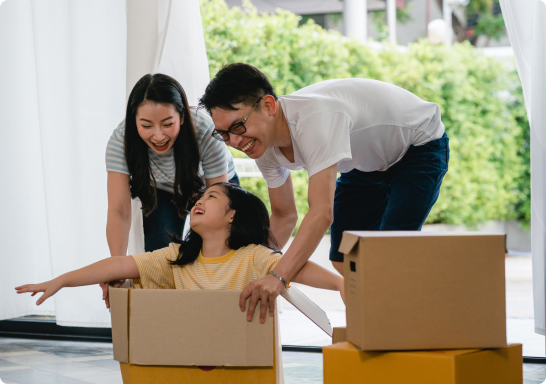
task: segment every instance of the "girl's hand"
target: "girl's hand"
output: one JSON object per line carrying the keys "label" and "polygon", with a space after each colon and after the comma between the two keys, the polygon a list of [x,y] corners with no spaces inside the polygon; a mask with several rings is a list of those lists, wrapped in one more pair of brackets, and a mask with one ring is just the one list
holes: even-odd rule
{"label": "girl's hand", "polygon": [[100,287],[101,287],[103,291],[103,295],[102,299],[105,301],[106,307],[108,310],[110,308],[108,291],[108,287],[111,286],[115,288],[119,288],[120,287],[124,284],[126,280],[118,280],[108,283],[109,282],[101,283],[100,282]]}
{"label": "girl's hand", "polygon": [[32,296],[36,295],[39,292],[44,292],[44,294],[40,297],[36,303],[38,305],[42,304],[46,299],[53,295],[60,290],[63,286],[55,279],[39,284],[31,284],[20,286],[15,288],[18,294],[28,292],[32,292]]}
{"label": "girl's hand", "polygon": [[342,299],[345,304],[344,284],[344,281],[342,277],[341,279],[341,284],[338,285],[338,289],[340,293]]}

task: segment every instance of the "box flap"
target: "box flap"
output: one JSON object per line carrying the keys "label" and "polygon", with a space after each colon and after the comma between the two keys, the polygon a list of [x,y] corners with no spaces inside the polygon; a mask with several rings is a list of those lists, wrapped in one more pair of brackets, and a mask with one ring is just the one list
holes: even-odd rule
{"label": "box flap", "polygon": [[353,249],[357,243],[359,239],[359,232],[355,232],[345,231],[344,230],[341,243],[339,247],[339,252],[346,254],[350,253]]}
{"label": "box flap", "polygon": [[[420,350],[398,351],[383,351],[379,352],[375,351],[363,351],[358,346],[346,341],[340,341],[332,345],[323,347],[332,350],[340,350],[357,351],[368,358],[381,357],[390,354],[394,354],[400,357],[411,355],[428,358],[451,359],[461,356],[480,352],[484,349],[467,349],[445,350]],[[340,330],[345,330],[345,328],[334,328],[334,334],[338,336]]]}
{"label": "box flap", "polygon": [[130,363],[139,365],[190,366],[273,366],[273,318],[267,316],[264,325],[257,321],[247,322],[246,311],[242,313],[238,305],[240,291],[196,290],[132,290],[130,304],[130,328],[129,332],[130,348]]}
{"label": "box flap", "polygon": [[129,289],[109,287],[109,298],[111,309],[111,315],[112,335],[114,360],[125,363],[128,363],[129,359],[128,336],[128,313]]}
{"label": "box flap", "polygon": [[332,344],[334,344],[346,341],[346,327],[334,327],[333,330],[332,340]]}
{"label": "box flap", "polygon": [[285,299],[293,305],[331,337],[332,337],[332,327],[326,313],[316,304],[312,301],[296,287],[291,287],[285,289],[281,294]]}
{"label": "box flap", "polygon": [[351,237],[368,238],[398,237],[400,238],[409,237],[450,237],[473,236],[492,236],[505,237],[505,234],[480,232],[474,231],[447,231],[443,232],[405,231],[344,231],[342,245],[346,235]]}

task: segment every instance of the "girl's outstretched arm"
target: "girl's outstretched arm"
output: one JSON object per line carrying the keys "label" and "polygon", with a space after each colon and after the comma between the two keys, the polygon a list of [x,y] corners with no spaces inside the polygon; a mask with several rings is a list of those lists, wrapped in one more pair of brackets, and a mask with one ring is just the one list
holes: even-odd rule
{"label": "girl's outstretched arm", "polygon": [[97,284],[102,282],[126,279],[137,279],[140,277],[136,262],[133,257],[110,257],[108,258],[74,271],[66,273],[52,280],[39,284],[30,284],[16,287],[17,293],[33,292],[31,296],[35,295],[39,292],[45,292],[37,301],[38,306],[48,298],[64,287],[73,287]]}
{"label": "girl's outstretched arm", "polygon": [[304,284],[312,287],[339,291],[344,301],[344,282],[343,277],[331,272],[315,263],[308,260],[294,277],[293,282]]}

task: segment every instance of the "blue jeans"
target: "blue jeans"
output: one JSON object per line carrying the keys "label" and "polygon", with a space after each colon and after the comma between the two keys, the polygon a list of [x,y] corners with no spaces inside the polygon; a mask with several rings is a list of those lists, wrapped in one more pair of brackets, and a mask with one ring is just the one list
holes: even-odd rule
{"label": "blue jeans", "polygon": [[[170,241],[167,232],[182,237],[185,223],[179,216],[176,206],[172,203],[173,194],[163,190],[157,189],[157,205],[155,210],[148,216],[143,215],[144,239],[146,253],[169,246]],[[238,175],[235,173],[234,177],[228,181],[240,186]]]}
{"label": "blue jeans", "polygon": [[448,169],[449,155],[449,139],[445,133],[444,136],[420,146],[411,146],[401,160],[385,171],[365,172],[354,169],[348,173],[344,173],[337,179],[334,203],[334,219],[331,229],[331,240],[330,261],[343,261],[343,254],[338,251],[344,230],[375,231],[402,230],[420,230],[434,204],[437,200],[443,178]]}

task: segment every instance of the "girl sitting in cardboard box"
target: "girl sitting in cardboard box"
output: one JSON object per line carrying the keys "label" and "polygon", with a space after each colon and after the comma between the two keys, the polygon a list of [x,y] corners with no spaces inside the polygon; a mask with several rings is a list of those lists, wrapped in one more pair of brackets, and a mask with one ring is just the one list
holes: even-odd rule
{"label": "girl sitting in cardboard box", "polygon": [[[52,280],[39,284],[30,284],[16,287],[17,293],[32,292],[32,297],[39,292],[45,292],[37,301],[38,306],[62,288],[90,285],[106,281],[114,281],[122,279],[134,279],[135,288],[158,289],[188,289],[241,290],[251,281],[269,275],[282,256],[271,232],[268,212],[263,202],[253,194],[235,185],[227,183],[217,183],[207,189],[191,210],[190,230],[184,240],[174,237],[170,246],[154,251],[128,257],[110,257],[80,269],[62,275]],[[295,276],[293,281],[313,287],[340,291],[343,298],[343,278],[312,262],[308,261]],[[246,302],[242,301],[239,305],[244,312]],[[273,316],[274,308],[270,302],[270,316]],[[264,322],[265,318],[260,318],[260,322]]]}

